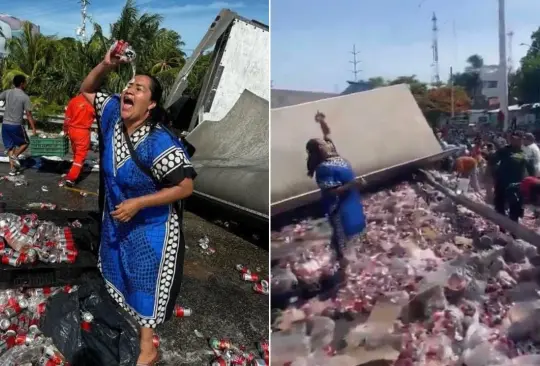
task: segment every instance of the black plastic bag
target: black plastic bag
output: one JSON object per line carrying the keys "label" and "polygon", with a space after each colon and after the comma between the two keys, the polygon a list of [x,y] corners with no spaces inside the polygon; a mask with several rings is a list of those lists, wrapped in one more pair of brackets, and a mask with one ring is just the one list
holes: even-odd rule
{"label": "black plastic bag", "polygon": [[[80,286],[78,290],[69,294],[65,293],[57,294],[49,300],[46,311],[42,319],[40,328],[45,335],[52,338],[55,345],[59,350],[73,366],[105,365],[110,366],[134,366],[140,353],[138,329],[135,322],[129,314],[117,306],[107,292],[102,283],[90,282]],[[90,312],[94,318],[89,331],[81,329],[81,312]]]}

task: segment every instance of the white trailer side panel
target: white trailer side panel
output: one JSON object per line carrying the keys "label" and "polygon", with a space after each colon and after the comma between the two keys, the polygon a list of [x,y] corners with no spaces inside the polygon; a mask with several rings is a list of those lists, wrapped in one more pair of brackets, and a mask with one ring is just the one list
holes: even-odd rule
{"label": "white trailer side panel", "polygon": [[209,112],[203,114],[201,121],[220,121],[225,117],[237,102],[243,92],[247,90],[268,102],[270,98],[269,54],[270,36],[268,31],[239,19],[235,19],[232,26],[220,64],[224,68]]}
{"label": "white trailer side panel", "polygon": [[273,109],[271,113],[271,205],[283,205],[283,201],[294,200],[318,189],[314,181],[307,176],[305,144],[311,138],[323,137],[319,125],[314,122],[314,116],[318,110],[326,114],[338,152],[351,163],[357,175],[364,175],[440,153],[442,150],[407,85],[397,85],[293,106]]}

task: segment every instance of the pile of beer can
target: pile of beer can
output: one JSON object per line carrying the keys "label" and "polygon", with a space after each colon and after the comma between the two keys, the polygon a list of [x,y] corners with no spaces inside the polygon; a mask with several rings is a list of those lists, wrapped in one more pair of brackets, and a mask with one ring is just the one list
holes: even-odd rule
{"label": "pile of beer can", "polygon": [[9,213],[0,213],[0,243],[1,263],[13,266],[18,266],[37,262],[38,260],[45,263],[74,263],[77,258],[78,252],[76,248],[70,227],[60,227],[51,222],[39,221],[37,215],[31,214],[20,216]]}
{"label": "pile of beer can", "polygon": [[240,264],[236,264],[236,271],[240,272],[243,280],[249,282],[254,282],[253,289],[256,293],[268,295],[269,291],[269,284],[267,280],[261,278],[259,274],[250,270],[247,266]]}
{"label": "pile of beer can", "polygon": [[[350,327],[344,338],[348,344],[383,345],[398,345],[395,366],[449,365],[487,366],[494,365],[532,365],[540,363],[540,341],[537,318],[540,294],[540,253],[536,246],[502,233],[493,223],[451,202],[429,187],[415,183],[399,185],[363,198],[368,225],[364,235],[349,242],[344,252],[349,263],[339,287],[334,286],[335,296],[325,302],[318,297],[311,299],[302,297],[306,286],[314,283],[322,286],[329,276],[335,263],[329,232],[314,220],[292,224],[272,234],[272,252],[282,254],[272,272],[272,294],[282,287],[284,295],[296,283],[302,291],[293,291],[289,302],[277,318],[272,338],[272,363],[279,365],[297,361],[297,365],[345,365],[355,355],[346,353],[354,349],[339,350],[337,355],[325,353],[334,338],[336,319],[351,318],[358,322],[381,310],[389,314],[387,318]],[[515,363],[528,356],[536,356],[535,362]]]}
{"label": "pile of beer can", "polygon": [[269,346],[268,341],[263,341],[256,343],[257,352],[246,351],[248,350],[245,346],[238,346],[227,340],[213,337],[209,339],[209,344],[215,355],[215,358],[211,365],[216,366],[265,366],[269,365]]}
{"label": "pile of beer can", "polygon": [[40,288],[25,290],[6,290],[0,291],[0,365],[49,366],[57,365],[62,366],[68,364],[65,358],[54,345],[51,339],[44,336],[38,327],[40,319],[45,310],[47,298],[60,292],[70,292],[75,291],[76,287],[67,286],[52,288]]}

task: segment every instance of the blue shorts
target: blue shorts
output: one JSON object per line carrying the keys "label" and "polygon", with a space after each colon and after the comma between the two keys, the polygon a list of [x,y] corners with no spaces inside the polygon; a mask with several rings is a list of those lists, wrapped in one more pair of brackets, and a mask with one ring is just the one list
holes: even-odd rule
{"label": "blue shorts", "polygon": [[11,150],[20,146],[25,145],[29,143],[29,139],[25,129],[22,125],[16,125],[2,124],[2,138],[3,144],[6,150]]}

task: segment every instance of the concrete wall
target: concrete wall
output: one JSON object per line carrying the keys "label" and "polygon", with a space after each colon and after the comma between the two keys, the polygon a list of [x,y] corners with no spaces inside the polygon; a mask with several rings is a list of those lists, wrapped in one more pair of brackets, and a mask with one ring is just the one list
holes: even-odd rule
{"label": "concrete wall", "polygon": [[314,115],[318,110],[325,113],[332,132],[332,137],[340,154],[350,161],[357,175],[367,174],[440,153],[442,150],[410,91],[407,85],[397,85],[288,107],[271,110],[271,203],[278,205],[281,201],[293,200],[318,190],[314,180],[307,177],[305,144],[311,138],[322,137],[319,125],[314,122]]}
{"label": "concrete wall", "polygon": [[270,99],[269,68],[269,53],[270,35],[268,31],[239,19],[235,19],[220,63],[224,67],[220,81],[216,89],[214,100],[209,112],[203,114],[202,121],[218,121],[224,118],[238,100],[243,91],[247,90],[267,101]]}

